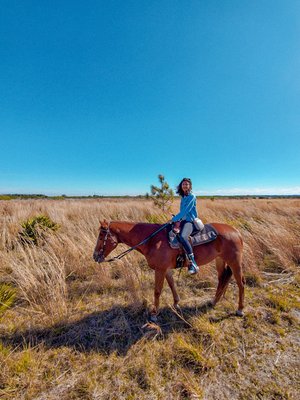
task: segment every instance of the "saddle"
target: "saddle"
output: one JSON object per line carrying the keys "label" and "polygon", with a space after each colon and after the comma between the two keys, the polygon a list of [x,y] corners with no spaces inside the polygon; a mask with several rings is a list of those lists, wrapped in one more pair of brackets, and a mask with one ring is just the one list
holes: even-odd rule
{"label": "saddle", "polygon": [[[214,227],[210,224],[204,224],[203,230],[199,230],[194,233],[190,236],[190,240],[192,247],[193,247],[210,242],[216,239],[218,235],[218,233]],[[168,238],[169,244],[172,249],[178,249],[182,247],[181,243],[179,241],[176,232],[175,234],[171,228],[168,233]]]}

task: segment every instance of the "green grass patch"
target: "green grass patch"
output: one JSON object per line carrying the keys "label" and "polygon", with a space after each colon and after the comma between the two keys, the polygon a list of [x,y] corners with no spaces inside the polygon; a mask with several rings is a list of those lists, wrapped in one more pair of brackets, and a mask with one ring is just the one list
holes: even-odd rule
{"label": "green grass patch", "polygon": [[175,358],[179,365],[185,368],[190,369],[198,373],[206,371],[211,368],[215,367],[215,362],[209,358],[204,355],[203,350],[201,343],[197,343],[197,345],[193,343],[187,338],[180,336],[176,336],[174,346]]}
{"label": "green grass patch", "polygon": [[12,306],[15,300],[16,296],[16,289],[11,286],[7,284],[1,284],[0,287],[0,315],[4,312],[10,307]]}
{"label": "green grass patch", "polygon": [[21,353],[19,360],[15,363],[14,367],[14,371],[17,375],[18,374],[24,373],[28,371],[32,363],[32,357],[30,353],[30,349],[28,349]]}
{"label": "green grass patch", "polygon": [[267,306],[275,309],[282,312],[287,312],[291,310],[292,306],[291,302],[288,296],[283,296],[279,294],[277,294],[269,293],[266,299],[266,304]]}
{"label": "green grass patch", "polygon": [[10,354],[11,350],[12,349],[8,346],[5,346],[0,340],[0,355],[7,356]]}

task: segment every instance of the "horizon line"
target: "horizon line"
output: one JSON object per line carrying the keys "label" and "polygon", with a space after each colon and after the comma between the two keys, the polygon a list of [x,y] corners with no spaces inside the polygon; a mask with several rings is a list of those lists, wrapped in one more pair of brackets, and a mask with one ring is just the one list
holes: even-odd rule
{"label": "horizon line", "polygon": [[[48,198],[57,197],[65,198],[84,197],[82,198],[89,197],[87,198],[94,197],[102,197],[106,198],[113,197],[148,197],[147,194],[99,194],[93,193],[95,194],[60,194],[30,193],[23,193],[0,193],[0,197],[5,196],[9,196],[13,197],[14,196],[18,197],[22,196],[31,197],[29,196],[38,197],[50,197]],[[300,197],[300,193],[221,193],[208,193],[203,194],[195,193],[196,197]],[[174,197],[181,197],[175,194]],[[149,199],[151,196],[149,193]]]}

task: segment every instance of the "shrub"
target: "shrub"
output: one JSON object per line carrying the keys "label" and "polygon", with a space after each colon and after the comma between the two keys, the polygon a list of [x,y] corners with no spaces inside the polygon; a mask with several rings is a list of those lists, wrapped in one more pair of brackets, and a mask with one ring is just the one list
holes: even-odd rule
{"label": "shrub", "polygon": [[56,223],[51,220],[48,216],[42,215],[38,215],[27,220],[21,223],[23,230],[19,234],[21,238],[21,242],[30,243],[37,245],[40,238],[43,238],[47,231],[56,231],[60,226]]}
{"label": "shrub", "polygon": [[0,286],[0,315],[15,302],[16,292],[14,288],[7,284],[3,284],[1,285]]}

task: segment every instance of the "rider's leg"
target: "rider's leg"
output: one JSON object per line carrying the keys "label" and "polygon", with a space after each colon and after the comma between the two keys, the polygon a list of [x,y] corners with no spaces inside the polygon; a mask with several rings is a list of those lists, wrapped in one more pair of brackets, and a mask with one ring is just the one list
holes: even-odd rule
{"label": "rider's leg", "polygon": [[192,247],[189,241],[189,237],[193,231],[194,227],[192,222],[184,221],[182,227],[179,237],[179,239],[186,253],[189,260],[188,272],[191,274],[195,274],[199,271],[199,267],[197,265],[195,261]]}

